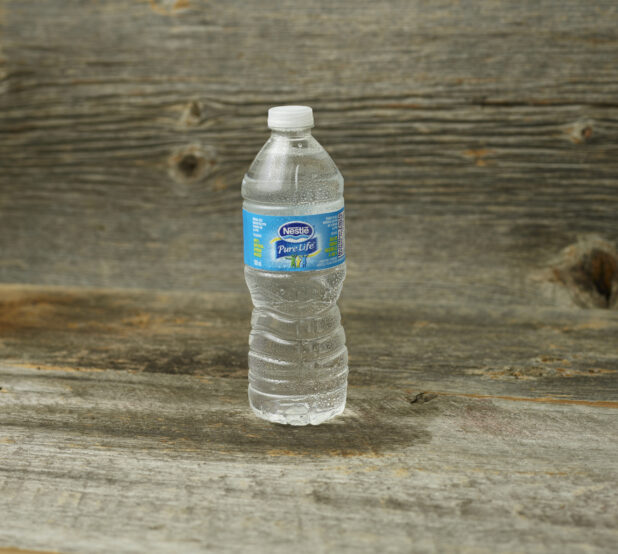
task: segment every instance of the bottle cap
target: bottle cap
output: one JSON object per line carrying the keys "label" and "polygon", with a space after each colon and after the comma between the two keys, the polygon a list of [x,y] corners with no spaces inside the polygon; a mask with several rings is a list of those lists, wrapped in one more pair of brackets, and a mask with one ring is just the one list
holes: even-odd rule
{"label": "bottle cap", "polygon": [[314,121],[312,108],[308,106],[279,106],[268,109],[268,127],[280,129],[294,129],[310,127],[314,127]]}

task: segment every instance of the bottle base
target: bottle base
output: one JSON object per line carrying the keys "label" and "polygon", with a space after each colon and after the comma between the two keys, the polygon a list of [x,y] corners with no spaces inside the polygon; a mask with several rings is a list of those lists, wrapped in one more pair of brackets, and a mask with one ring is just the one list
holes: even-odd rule
{"label": "bottle base", "polygon": [[345,407],[347,387],[325,393],[306,396],[279,396],[258,392],[249,385],[249,399],[250,405],[255,415],[269,422],[297,426],[318,425],[342,413]]}

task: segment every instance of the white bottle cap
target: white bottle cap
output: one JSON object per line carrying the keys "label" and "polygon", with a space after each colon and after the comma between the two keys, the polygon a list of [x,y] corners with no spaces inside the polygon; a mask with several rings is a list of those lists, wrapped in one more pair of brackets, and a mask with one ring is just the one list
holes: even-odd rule
{"label": "white bottle cap", "polygon": [[268,109],[268,127],[280,129],[294,129],[310,127],[314,127],[314,121],[312,108],[308,106],[279,106]]}

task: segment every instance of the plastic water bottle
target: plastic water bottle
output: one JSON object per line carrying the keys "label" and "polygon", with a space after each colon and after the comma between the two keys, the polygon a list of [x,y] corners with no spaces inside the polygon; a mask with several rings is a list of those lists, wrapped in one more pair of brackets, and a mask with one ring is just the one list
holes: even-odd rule
{"label": "plastic water bottle", "polygon": [[345,253],[343,179],[332,159],[311,133],[314,122],[312,108],[305,106],[280,106],[268,110],[268,125],[273,132],[250,166],[242,184],[245,276],[254,306],[249,344],[249,402],[255,414],[269,421],[294,425],[319,424],[341,413],[345,408],[348,367],[347,350],[337,302],[345,275]]}

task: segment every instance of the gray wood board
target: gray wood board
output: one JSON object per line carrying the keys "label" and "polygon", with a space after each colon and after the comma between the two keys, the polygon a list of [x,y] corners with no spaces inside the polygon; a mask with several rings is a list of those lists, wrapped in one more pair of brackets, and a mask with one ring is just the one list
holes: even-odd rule
{"label": "gray wood board", "polygon": [[248,294],[105,290],[3,285],[0,293],[0,545],[67,552],[247,552],[410,552],[454,551],[469,552],[611,552],[618,539],[616,477],[618,388],[617,313],[612,310],[514,306],[472,307],[460,302],[384,301],[349,298],[341,303],[351,357],[349,399],[345,414],[322,427],[298,429],[268,424],[251,415],[246,396],[246,354],[250,305]]}
{"label": "gray wood board", "polygon": [[266,137],[265,109],[277,103],[309,103],[316,108],[316,135],[332,154],[346,178],[349,275],[346,294],[382,297],[411,293],[432,301],[464,295],[477,302],[567,305],[571,297],[548,293],[535,276],[567,247],[594,236],[614,248],[618,239],[618,9],[614,1],[432,2],[302,2],[270,3],[177,1],[33,2],[6,0],[0,14],[0,280],[7,282],[218,291],[242,291],[239,180]]}
{"label": "gray wood board", "polygon": [[[380,387],[383,383],[438,392],[550,399],[554,402],[618,402],[618,313],[613,310],[587,309],[578,310],[519,306],[494,307],[415,302],[402,298],[390,302],[350,298],[340,302],[350,355],[351,383]],[[0,360],[32,368],[117,369],[141,372],[189,374],[246,380],[250,308],[249,294],[113,291],[4,285],[0,287]]]}
{"label": "gray wood board", "polygon": [[379,385],[351,385],[345,415],[317,428],[293,428],[268,424],[249,414],[244,379],[103,371],[41,371],[2,364],[0,368],[0,541],[6,545],[66,552],[313,552],[613,552],[618,539],[617,446],[616,408],[428,395],[413,403],[386,374]]}

